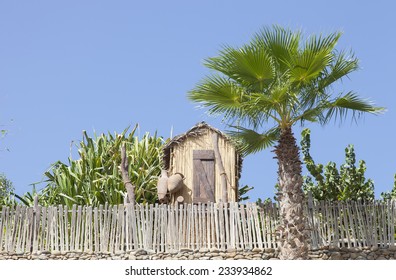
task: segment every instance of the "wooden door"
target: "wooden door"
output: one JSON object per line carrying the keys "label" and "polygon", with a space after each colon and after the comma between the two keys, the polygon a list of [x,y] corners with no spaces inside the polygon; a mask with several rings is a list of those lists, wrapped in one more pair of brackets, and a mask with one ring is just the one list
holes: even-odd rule
{"label": "wooden door", "polygon": [[193,203],[197,203],[199,202],[204,203],[211,202],[215,202],[215,156],[213,150],[193,150],[193,199]]}

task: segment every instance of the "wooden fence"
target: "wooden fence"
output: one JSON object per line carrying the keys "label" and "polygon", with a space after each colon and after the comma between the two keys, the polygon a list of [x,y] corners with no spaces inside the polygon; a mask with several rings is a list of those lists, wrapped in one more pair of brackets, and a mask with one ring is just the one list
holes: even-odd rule
{"label": "wooden fence", "polygon": [[[208,204],[157,205],[125,205],[91,207],[87,206],[73,206],[72,210],[64,206],[48,207],[32,207],[18,206],[14,208],[2,207],[0,222],[0,252],[14,252],[19,253],[43,251],[58,251],[62,252],[79,251],[93,253],[122,252],[145,249],[161,252],[185,248],[194,249],[207,248],[230,249],[276,248],[276,228],[279,221],[279,212],[275,204],[259,207],[255,204],[222,203]],[[340,247],[387,246],[394,244],[395,224],[395,202],[378,202],[366,204],[352,202],[348,203],[315,203],[310,201],[305,208],[311,233],[311,244],[313,248],[329,245]]]}
{"label": "wooden fence", "polygon": [[395,231],[396,201],[376,201],[367,203],[350,201],[348,202],[327,202],[323,201],[317,202],[308,201],[308,206],[307,213],[309,226],[311,230],[311,244],[313,248],[325,246],[344,247],[369,247],[373,246],[384,247],[395,245]]}

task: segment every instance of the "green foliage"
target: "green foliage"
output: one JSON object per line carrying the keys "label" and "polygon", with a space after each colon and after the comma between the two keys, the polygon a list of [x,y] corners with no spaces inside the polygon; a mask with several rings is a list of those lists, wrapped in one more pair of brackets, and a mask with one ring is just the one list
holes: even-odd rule
{"label": "green foliage", "polygon": [[[39,200],[40,205],[48,205],[61,204],[70,206],[74,204],[83,205],[96,205],[108,203],[113,205],[123,203],[126,191],[119,169],[121,161],[121,147],[125,142],[129,166],[129,174],[131,182],[135,185],[135,198],[137,203],[154,203],[157,198],[156,184],[162,168],[162,155],[163,139],[155,135],[151,136],[147,133],[140,139],[134,135],[137,126],[128,134],[129,127],[120,134],[103,134],[92,138],[84,131],[82,140],[79,145],[78,153],[80,158],[75,160],[70,156],[67,164],[59,161],[53,164],[50,170],[45,173],[47,185],[43,190],[38,193]],[[38,192],[27,193],[21,200],[26,204],[32,204],[34,195]]]}
{"label": "green foliage", "polygon": [[14,191],[14,187],[12,183],[4,174],[0,174],[0,206],[10,206],[15,205],[15,201],[13,193]]}
{"label": "green foliage", "polygon": [[325,35],[314,35],[304,38],[302,32],[297,32],[277,26],[263,29],[257,33],[249,43],[236,48],[228,46],[223,47],[218,56],[205,59],[205,66],[215,71],[210,75],[204,78],[188,94],[188,98],[208,109],[208,114],[224,116],[224,120],[233,128],[232,136],[240,143],[241,150],[245,155],[255,153],[274,145],[279,139],[280,131],[306,121],[326,124],[332,119],[344,119],[349,112],[355,118],[364,113],[371,113],[376,114],[382,112],[385,108],[376,107],[369,101],[359,98],[355,92],[348,92],[336,95],[332,92],[334,84],[340,81],[358,68],[358,59],[351,53],[336,50],[335,47],[341,35],[340,31]]}
{"label": "green foliage", "polygon": [[263,200],[260,198],[257,199],[256,204],[260,206],[264,206],[268,204],[277,203],[279,201],[278,196],[281,192],[280,187],[278,182],[274,187],[274,195],[272,199],[269,197],[268,197]]}
{"label": "green foliage", "polygon": [[316,164],[310,154],[310,130],[305,128],[302,132],[301,147],[303,156],[303,160],[311,176],[306,176],[304,182],[303,187],[305,192],[311,191],[314,198],[318,200],[330,200],[334,201],[357,200],[366,200],[370,201],[374,199],[374,184],[372,180],[365,178],[366,165],[364,161],[360,159],[358,167],[356,164],[356,157],[353,145],[348,145],[345,150],[345,163],[341,165],[339,170],[334,162],[330,162],[325,166],[322,164]]}
{"label": "green foliage", "polygon": [[238,201],[240,202],[245,201],[250,199],[250,197],[246,195],[248,192],[254,189],[255,188],[247,185],[245,185],[245,186],[238,189]]}
{"label": "green foliage", "polygon": [[263,200],[259,198],[258,199],[256,202],[256,204],[260,207],[264,207],[268,205],[271,205],[273,203],[271,199],[269,198],[267,198]]}
{"label": "green foliage", "polygon": [[394,185],[392,190],[387,192],[382,192],[380,196],[381,196],[382,199],[387,200],[396,199],[396,173],[394,176]]}

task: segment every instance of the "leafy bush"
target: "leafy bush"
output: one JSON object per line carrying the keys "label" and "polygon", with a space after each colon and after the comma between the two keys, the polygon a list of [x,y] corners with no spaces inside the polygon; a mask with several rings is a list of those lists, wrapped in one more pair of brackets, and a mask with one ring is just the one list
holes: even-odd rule
{"label": "leafy bush", "polygon": [[303,160],[311,176],[305,176],[303,187],[305,192],[311,191],[314,199],[321,200],[343,201],[346,200],[366,200],[370,201],[374,199],[374,182],[370,179],[365,179],[366,163],[361,159],[358,166],[356,168],[356,157],[353,145],[348,145],[345,150],[345,163],[341,165],[339,170],[334,162],[330,162],[325,166],[322,164],[316,164],[310,154],[310,130],[305,128],[302,132],[301,146],[303,155]]}
{"label": "leafy bush", "polygon": [[[123,203],[126,192],[119,170],[121,159],[121,147],[125,142],[129,166],[129,176],[131,181],[135,186],[135,198],[137,203],[154,203],[157,199],[156,183],[162,168],[162,155],[163,139],[155,134],[151,136],[147,133],[140,139],[135,135],[136,127],[128,134],[129,127],[120,134],[110,134],[91,137],[84,131],[82,140],[79,145],[78,153],[80,158],[75,160],[70,156],[67,164],[59,161],[53,164],[50,170],[45,173],[47,186],[38,193],[40,205],[53,205],[61,204],[70,206],[74,204],[82,205],[117,204]],[[20,199],[27,205],[32,205],[34,195],[29,193]]]}
{"label": "leafy bush", "polygon": [[394,176],[394,185],[392,190],[391,191],[383,192],[382,192],[380,196],[381,196],[382,199],[387,200],[396,199],[396,173]]}
{"label": "leafy bush", "polygon": [[14,192],[14,188],[12,183],[4,174],[0,174],[0,209],[2,205],[3,206],[10,206],[15,205],[15,201],[13,193]]}

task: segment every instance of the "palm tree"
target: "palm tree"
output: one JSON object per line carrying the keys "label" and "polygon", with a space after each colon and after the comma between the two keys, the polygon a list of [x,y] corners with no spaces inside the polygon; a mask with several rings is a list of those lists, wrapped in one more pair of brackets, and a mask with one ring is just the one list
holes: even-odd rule
{"label": "palm tree", "polygon": [[302,170],[298,147],[292,129],[295,124],[307,122],[318,122],[324,125],[334,118],[344,119],[350,111],[354,119],[366,112],[376,114],[384,110],[368,101],[360,98],[354,92],[340,93],[335,96],[333,85],[358,68],[358,61],[352,53],[343,51],[336,51],[335,47],[341,35],[338,31],[329,35],[311,36],[305,39],[300,31],[295,32],[275,25],[257,32],[251,42],[239,48],[223,47],[219,56],[205,59],[205,65],[215,72],[205,78],[188,93],[189,99],[198,103],[207,108],[209,114],[221,115],[234,130],[229,133],[240,142],[244,154],[254,153],[271,146],[275,146],[274,152],[278,161],[278,178],[280,190],[278,197],[280,205],[281,222],[277,230],[280,259],[306,259],[308,255],[308,239],[309,233],[303,211]]}

